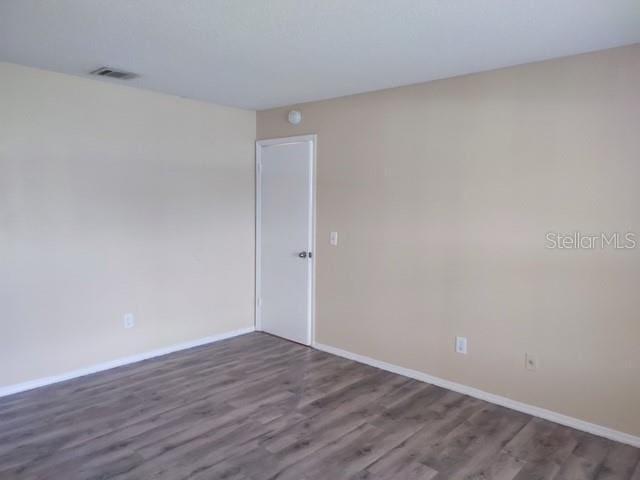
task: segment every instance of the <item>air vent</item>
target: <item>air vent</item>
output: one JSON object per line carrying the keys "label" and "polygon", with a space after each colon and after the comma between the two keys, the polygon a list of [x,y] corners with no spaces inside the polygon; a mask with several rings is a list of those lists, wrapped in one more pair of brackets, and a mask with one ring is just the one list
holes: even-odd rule
{"label": "air vent", "polygon": [[134,78],[138,76],[137,74],[130,72],[119,70],[109,67],[102,67],[90,72],[91,75],[113,78],[123,80],[129,80]]}

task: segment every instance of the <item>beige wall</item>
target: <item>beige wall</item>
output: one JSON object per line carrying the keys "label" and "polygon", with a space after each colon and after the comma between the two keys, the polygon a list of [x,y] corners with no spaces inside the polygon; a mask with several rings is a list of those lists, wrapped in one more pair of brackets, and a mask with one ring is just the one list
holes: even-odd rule
{"label": "beige wall", "polygon": [[[318,133],[318,206],[317,341],[404,366],[640,436],[640,250],[545,250],[545,232],[640,231],[640,45],[603,52],[298,106],[305,118],[300,126],[287,125],[285,108],[257,113],[259,139],[307,133]],[[468,336],[469,355],[454,353],[454,336]],[[524,368],[525,351],[539,356],[539,370],[531,373]],[[340,232],[339,247],[327,244],[330,230]]]}
{"label": "beige wall", "polygon": [[[0,387],[63,372],[110,360],[253,325],[254,191],[254,161],[255,113],[182,99],[125,87],[0,63]],[[125,331],[122,318],[127,311],[137,316],[137,327]]]}

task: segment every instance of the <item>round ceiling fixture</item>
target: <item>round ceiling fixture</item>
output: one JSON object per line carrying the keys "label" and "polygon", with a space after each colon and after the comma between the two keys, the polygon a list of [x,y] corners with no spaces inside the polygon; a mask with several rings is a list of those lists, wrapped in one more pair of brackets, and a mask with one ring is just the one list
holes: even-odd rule
{"label": "round ceiling fixture", "polygon": [[295,110],[291,110],[288,115],[288,119],[289,123],[293,125],[297,125],[301,123],[302,119],[302,115],[300,111]]}

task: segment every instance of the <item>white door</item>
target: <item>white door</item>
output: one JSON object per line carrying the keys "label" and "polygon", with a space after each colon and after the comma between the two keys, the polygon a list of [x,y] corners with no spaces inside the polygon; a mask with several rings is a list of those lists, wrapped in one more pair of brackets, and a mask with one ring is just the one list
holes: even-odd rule
{"label": "white door", "polygon": [[257,175],[257,187],[256,204],[257,208],[256,323],[257,329],[310,346],[312,340],[314,244],[314,169],[316,136],[310,135],[283,139],[257,141],[256,147]]}

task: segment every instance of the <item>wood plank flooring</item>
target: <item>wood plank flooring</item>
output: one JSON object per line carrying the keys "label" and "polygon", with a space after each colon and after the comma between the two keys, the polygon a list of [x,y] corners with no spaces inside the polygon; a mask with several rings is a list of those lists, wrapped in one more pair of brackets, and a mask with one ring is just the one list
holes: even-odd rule
{"label": "wood plank flooring", "polygon": [[124,479],[332,480],[557,479],[617,479],[640,480],[640,450],[439,388],[259,333],[255,333],[0,399],[0,479],[53,479],[57,480]]}

